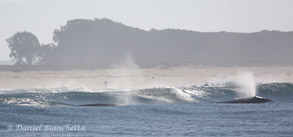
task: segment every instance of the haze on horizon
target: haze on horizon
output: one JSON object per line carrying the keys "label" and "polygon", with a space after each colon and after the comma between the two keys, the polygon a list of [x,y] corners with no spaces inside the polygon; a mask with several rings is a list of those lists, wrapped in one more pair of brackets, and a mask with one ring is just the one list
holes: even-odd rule
{"label": "haze on horizon", "polygon": [[268,30],[293,31],[293,8],[292,10],[293,1],[289,0],[223,0],[219,1],[215,0],[186,0],[182,1],[174,0],[142,0],[144,1],[128,0],[119,1],[111,0],[58,0],[0,0],[0,15],[1,19],[0,26],[0,60],[8,60],[10,51],[5,40],[6,39],[19,31],[28,31],[34,33],[39,39],[40,43],[48,43],[53,41],[52,38],[54,29],[58,29],[61,25],[65,25],[68,20],[80,18],[83,19],[108,18],[130,26],[136,27],[147,30],[152,28],[159,29],[164,29],[168,28],[192,30],[196,31],[209,32],[225,31],[232,32],[254,32],[266,29]]}

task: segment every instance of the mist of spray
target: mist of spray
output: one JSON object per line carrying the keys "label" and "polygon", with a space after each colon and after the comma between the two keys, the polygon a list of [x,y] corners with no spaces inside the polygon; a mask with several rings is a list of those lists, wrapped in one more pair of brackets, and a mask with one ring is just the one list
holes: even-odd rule
{"label": "mist of spray", "polygon": [[256,96],[256,84],[255,82],[253,73],[249,72],[245,72],[247,73],[239,73],[237,76],[236,82],[239,86],[240,87],[237,91],[238,97],[240,98],[244,98]]}
{"label": "mist of spray", "polygon": [[109,82],[109,84],[110,88],[129,89],[136,88],[140,88],[140,86],[144,86],[140,84],[142,84],[144,80],[143,73],[139,66],[135,63],[130,53],[128,52],[126,52],[124,57],[120,62],[113,65],[112,64],[112,68],[113,70],[111,75],[115,77]]}
{"label": "mist of spray", "polygon": [[124,57],[123,60],[119,61],[121,62],[114,65],[113,66],[114,72],[112,75],[117,77],[110,81],[109,82],[109,86],[115,88],[121,89],[125,91],[127,93],[122,95],[124,96],[120,98],[117,101],[118,104],[127,105],[136,104],[135,100],[132,98],[134,97],[133,92],[129,92],[131,91],[135,88],[142,88],[139,86],[144,86],[139,84],[145,83],[144,82],[144,79],[142,70],[140,68],[134,61],[131,55],[131,52],[126,52]]}

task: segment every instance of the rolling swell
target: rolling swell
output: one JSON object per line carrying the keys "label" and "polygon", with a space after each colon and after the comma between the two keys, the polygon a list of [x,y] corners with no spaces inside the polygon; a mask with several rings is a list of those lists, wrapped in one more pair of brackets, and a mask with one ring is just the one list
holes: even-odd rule
{"label": "rolling swell", "polygon": [[[231,100],[237,97],[237,91],[239,87],[234,84],[228,83],[226,84],[220,84],[199,86],[181,87],[176,88],[166,87],[128,90],[108,89],[102,89],[90,90],[85,88],[73,89],[67,88],[43,89],[29,89],[7,90],[0,90],[0,106],[9,106],[13,105],[26,106],[75,106],[97,104],[102,104],[99,106],[105,106],[121,105],[140,105],[155,104],[178,103],[213,103],[215,102]],[[271,99],[275,102],[280,103],[293,103],[292,97],[293,97],[293,83],[266,83],[266,84],[257,84],[257,95]]]}
{"label": "rolling swell", "polygon": [[293,103],[293,83],[271,83],[267,84],[261,84],[257,86],[258,94],[261,96],[272,99],[274,101],[280,103]]}

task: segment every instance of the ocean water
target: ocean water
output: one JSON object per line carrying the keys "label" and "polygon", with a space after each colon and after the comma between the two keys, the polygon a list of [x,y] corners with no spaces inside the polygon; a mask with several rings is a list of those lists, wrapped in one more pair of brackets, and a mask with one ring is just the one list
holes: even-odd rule
{"label": "ocean water", "polygon": [[[289,137],[293,136],[293,83],[257,83],[254,88],[247,88],[246,85],[228,82],[227,83],[198,85],[187,87],[159,87],[139,89],[89,89],[84,87],[78,88],[61,87],[57,88],[31,89],[0,89],[0,136],[6,137],[17,136],[122,136],[228,136],[275,137],[280,136]],[[273,100],[273,102],[257,104],[231,104],[215,103],[218,102],[232,100],[235,98],[247,97],[256,95]],[[108,105],[110,106],[80,106],[90,104]],[[243,94],[244,90],[252,90],[247,94]]]}

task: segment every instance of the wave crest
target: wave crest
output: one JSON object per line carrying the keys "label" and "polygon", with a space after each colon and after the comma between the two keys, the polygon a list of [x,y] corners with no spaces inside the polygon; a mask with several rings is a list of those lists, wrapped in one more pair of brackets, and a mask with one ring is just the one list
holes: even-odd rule
{"label": "wave crest", "polygon": [[[210,103],[231,100],[237,97],[238,86],[232,83],[227,83],[225,84],[208,84],[201,86],[179,87],[175,88],[171,87],[161,87],[142,89],[91,89],[80,87],[82,88],[70,88],[66,87],[47,89],[26,89],[4,90],[0,90],[0,106],[14,105],[29,106],[50,106],[67,105],[71,106],[87,104],[96,104],[94,103],[105,104],[130,105],[162,104],[169,103]],[[257,92],[259,96],[272,99],[273,101],[281,103],[293,103],[293,83],[266,83],[266,84],[257,84]]]}

